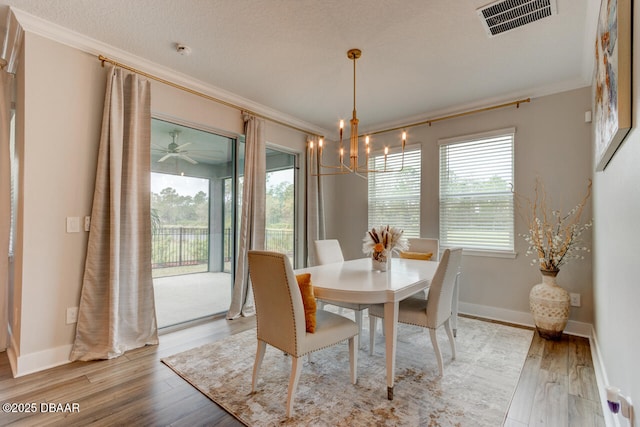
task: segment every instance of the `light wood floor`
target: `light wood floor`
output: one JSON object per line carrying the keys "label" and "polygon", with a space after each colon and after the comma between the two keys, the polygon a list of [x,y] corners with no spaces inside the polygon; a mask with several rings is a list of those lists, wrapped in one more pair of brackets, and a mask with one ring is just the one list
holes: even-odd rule
{"label": "light wood floor", "polygon": [[[203,322],[189,328],[161,334],[160,345],[131,351],[119,358],[107,361],[87,362],[76,362],[41,372],[14,379],[5,353],[0,353],[0,403],[36,403],[37,413],[8,414],[0,411],[0,426],[16,425],[112,426],[116,425],[139,426],[235,426],[242,425],[160,362],[161,358],[255,327],[255,318],[243,318],[232,321],[221,319]],[[598,396],[588,340],[569,336],[558,342],[545,341],[536,335],[534,339],[504,426],[604,426]],[[79,404],[80,413],[40,413],[42,402]]]}
{"label": "light wood floor", "polygon": [[535,333],[522,373],[511,403],[504,426],[509,427],[536,426],[573,426],[578,427],[605,426],[588,338],[565,335],[558,341],[545,340]]}

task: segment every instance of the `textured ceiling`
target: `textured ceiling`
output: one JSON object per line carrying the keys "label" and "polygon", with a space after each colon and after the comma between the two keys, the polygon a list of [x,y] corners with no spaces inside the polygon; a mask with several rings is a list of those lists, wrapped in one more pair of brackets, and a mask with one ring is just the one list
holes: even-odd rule
{"label": "textured ceiling", "polygon": [[[340,117],[349,120],[353,104],[352,63],[346,56],[347,49],[359,48],[364,52],[357,64],[357,108],[362,130],[374,130],[416,119],[529,96],[533,97],[590,85],[593,69],[593,47],[599,0],[557,0],[558,14],[492,38],[487,36],[475,10],[487,4],[487,0],[179,0],[0,0],[0,5],[9,5],[196,79],[325,129],[334,129]],[[187,44],[192,50],[190,57],[176,54],[176,43]]]}

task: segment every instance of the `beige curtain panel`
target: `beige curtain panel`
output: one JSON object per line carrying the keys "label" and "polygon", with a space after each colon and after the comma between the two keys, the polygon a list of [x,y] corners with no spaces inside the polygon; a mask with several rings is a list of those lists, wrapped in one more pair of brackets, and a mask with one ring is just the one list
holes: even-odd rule
{"label": "beige curtain panel", "polygon": [[108,76],[92,212],[92,218],[75,341],[70,358],[74,360],[108,359],[120,356],[128,350],[158,343],[151,264],[150,177],[150,82],[138,75],[112,66]]}
{"label": "beige curtain panel", "polygon": [[[318,265],[317,256],[314,243],[317,240],[323,240],[326,238],[325,227],[325,218],[321,176],[311,176],[309,172],[313,170],[320,170],[320,161],[319,156],[310,156],[308,151],[306,151],[306,167],[308,172],[304,175],[307,177],[306,186],[306,204],[305,208],[306,212],[307,257],[306,259],[308,267]],[[316,136],[309,136],[307,139],[307,146],[311,141],[317,148],[319,138]],[[316,162],[315,165],[310,162]]]}
{"label": "beige curtain panel", "polygon": [[265,240],[265,212],[266,190],[266,146],[264,133],[265,121],[249,114],[244,113],[245,131],[245,161],[240,231],[238,259],[231,304],[227,316],[228,320],[243,316],[255,315],[255,311],[248,270],[248,251],[253,249],[258,250],[264,250]]}
{"label": "beige curtain panel", "polygon": [[10,99],[12,75],[0,69],[0,352],[7,347],[8,327],[8,291],[9,269],[8,256],[11,212],[10,165]]}

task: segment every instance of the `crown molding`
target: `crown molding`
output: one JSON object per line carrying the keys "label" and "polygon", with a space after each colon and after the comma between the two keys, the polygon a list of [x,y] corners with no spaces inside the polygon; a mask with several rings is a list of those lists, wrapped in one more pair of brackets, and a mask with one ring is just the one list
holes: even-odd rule
{"label": "crown molding", "polygon": [[[526,90],[513,92],[509,94],[472,103],[458,105],[444,109],[436,110],[393,121],[385,122],[370,128],[363,129],[359,132],[364,135],[368,133],[383,133],[389,129],[395,129],[403,127],[409,128],[414,126],[418,123],[422,123],[442,117],[490,107],[506,103],[513,102],[519,99],[529,98],[533,101],[536,98],[547,96],[591,86],[591,81],[588,79],[581,78],[561,82],[553,84],[531,91]],[[427,123],[420,126],[429,126]],[[431,125],[435,126],[436,122]]]}
{"label": "crown molding", "polygon": [[225,90],[203,82],[187,75],[137,56],[118,48],[76,32],[23,11],[12,7],[11,11],[24,31],[49,39],[95,56],[102,55],[120,63],[203,94],[223,101],[236,106],[240,109],[248,110],[272,120],[283,123],[299,129],[304,129],[313,134],[323,135],[330,133],[330,131],[287,114],[258,103]]}

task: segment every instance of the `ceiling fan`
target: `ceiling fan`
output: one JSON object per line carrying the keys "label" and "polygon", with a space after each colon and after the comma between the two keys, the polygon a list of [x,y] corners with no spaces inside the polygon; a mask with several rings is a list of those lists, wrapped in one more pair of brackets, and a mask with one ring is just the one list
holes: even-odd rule
{"label": "ceiling fan", "polygon": [[192,158],[188,156],[188,151],[184,150],[184,148],[192,143],[189,142],[180,145],[176,142],[180,133],[181,132],[177,130],[168,133],[172,136],[172,141],[166,148],[157,146],[158,145],[153,144],[156,148],[165,154],[157,161],[162,162],[172,157],[180,158],[189,162],[193,164],[198,164],[198,162]]}

